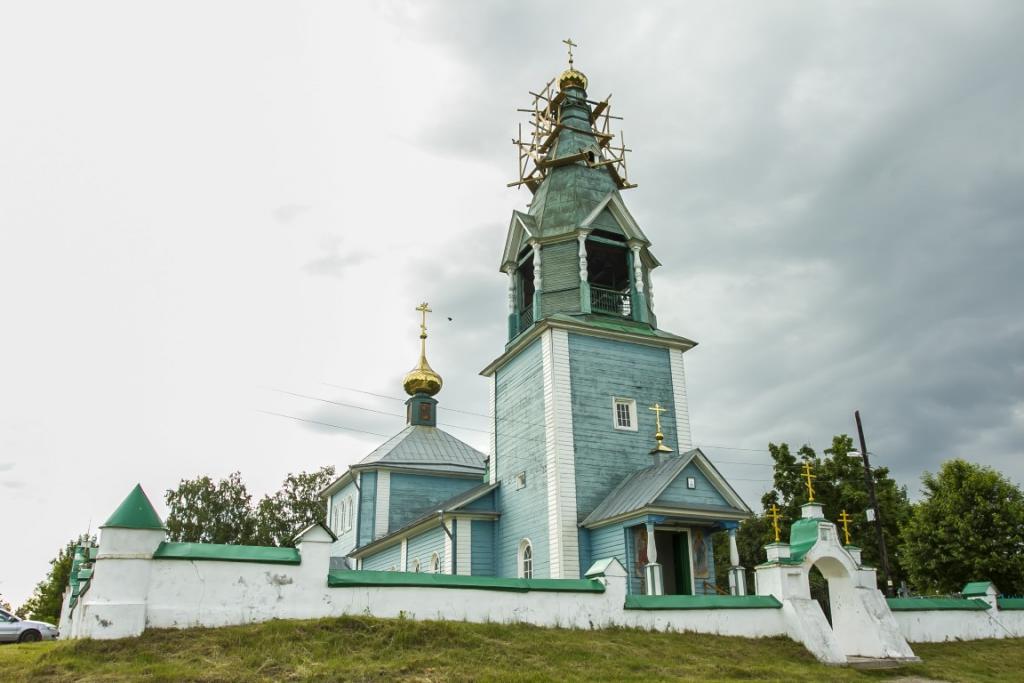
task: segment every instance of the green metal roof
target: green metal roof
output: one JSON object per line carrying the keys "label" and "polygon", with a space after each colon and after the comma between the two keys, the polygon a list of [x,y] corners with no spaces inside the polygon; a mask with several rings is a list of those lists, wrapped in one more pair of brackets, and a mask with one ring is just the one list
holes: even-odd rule
{"label": "green metal roof", "polygon": [[895,611],[957,610],[972,611],[988,610],[990,606],[984,601],[977,599],[966,599],[939,597],[926,597],[924,598],[888,598],[887,602],[890,610]]}
{"label": "green metal roof", "polygon": [[986,595],[988,588],[993,585],[992,582],[986,581],[978,581],[976,582],[968,582],[963,588],[961,592],[963,596],[977,596]]}
{"label": "green metal roof", "polygon": [[997,598],[997,604],[1000,610],[1024,610],[1024,598]]}
{"label": "green metal roof", "polygon": [[247,562],[270,564],[280,564],[297,565],[301,563],[299,551],[294,548],[238,545],[162,542],[154,554],[154,559],[210,561]]}
{"label": "green metal roof", "polygon": [[153,507],[140,485],[138,483],[103,526],[105,527],[139,529],[164,529],[163,522]]}
{"label": "green metal roof", "polygon": [[359,571],[336,571],[328,573],[328,587],[368,586],[430,587],[445,588],[463,588],[520,592],[540,591],[549,592],[604,592],[605,588],[601,581],[584,579],[521,579],[422,573],[357,570]]}
{"label": "green metal roof", "polygon": [[781,608],[782,604],[774,596],[747,595],[743,596],[723,595],[627,595],[625,605],[625,609],[664,610],[725,609],[748,609]]}

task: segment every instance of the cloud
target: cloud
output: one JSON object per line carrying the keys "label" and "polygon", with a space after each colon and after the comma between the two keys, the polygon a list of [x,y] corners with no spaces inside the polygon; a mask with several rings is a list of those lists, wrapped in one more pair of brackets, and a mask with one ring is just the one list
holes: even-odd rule
{"label": "cloud", "polygon": [[361,252],[349,251],[343,248],[344,239],[336,234],[323,240],[321,247],[323,255],[306,263],[302,268],[307,274],[343,278],[347,275],[351,268],[358,265],[367,259],[367,255]]}
{"label": "cloud", "polygon": [[281,224],[289,224],[302,214],[310,210],[312,207],[307,205],[287,204],[278,207],[271,212],[275,220]]}

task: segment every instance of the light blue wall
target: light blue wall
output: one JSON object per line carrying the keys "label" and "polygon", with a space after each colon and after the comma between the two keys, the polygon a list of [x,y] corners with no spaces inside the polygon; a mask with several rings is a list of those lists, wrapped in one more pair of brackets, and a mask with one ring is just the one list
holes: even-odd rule
{"label": "light blue wall", "polygon": [[376,471],[361,472],[360,485],[361,489],[360,493],[359,510],[357,521],[358,534],[356,540],[356,547],[367,544],[373,540],[375,517],[376,491]]}
{"label": "light blue wall", "polygon": [[475,576],[495,576],[494,559],[494,534],[495,522],[474,519],[471,523],[471,574]]}
{"label": "light blue wall", "polygon": [[[355,547],[356,539],[356,520],[353,518],[351,527],[348,531],[335,529],[330,529],[338,535],[338,540],[331,545],[331,556],[336,557],[342,557],[346,555]],[[344,504],[351,495],[354,502],[353,507],[353,515],[356,515],[358,508],[358,493],[354,484],[350,483],[331,497],[331,507],[335,508]],[[329,525],[334,521],[329,515],[327,521]]]}
{"label": "light blue wall", "polygon": [[[673,481],[659,497],[655,504],[686,506],[688,504],[708,505],[728,507],[728,504],[722,495],[713,487],[711,483],[695,464],[691,464],[685,467],[678,477]],[[696,489],[687,489],[687,478],[695,478]]]}
{"label": "light blue wall", "polygon": [[368,570],[385,571],[393,569],[397,571],[403,571],[400,566],[401,552],[401,543],[383,549],[377,553],[363,558],[362,565],[362,570]]}
{"label": "light blue wall", "polygon": [[595,529],[590,530],[590,564],[595,561],[615,557],[625,568],[631,577],[633,569],[629,561],[627,554],[626,534],[622,524],[612,524]]}
{"label": "light blue wall", "polygon": [[436,510],[437,504],[453,497],[464,491],[480,485],[481,481],[477,478],[471,479],[392,472],[390,476],[390,505],[388,513],[389,533],[394,531],[432,510]]}
{"label": "light blue wall", "polygon": [[[496,571],[498,576],[513,577],[517,575],[517,551],[522,537],[531,538],[534,554],[534,577],[548,578],[550,565],[548,548],[546,476],[542,468],[545,462],[545,442],[541,342],[536,339],[496,373],[495,412],[496,452],[495,461],[496,473],[501,484],[498,490],[497,503],[502,515],[496,530]],[[525,469],[527,476],[527,487],[516,491],[515,475]]]}
{"label": "light blue wall", "polygon": [[[569,337],[574,442],[576,455],[575,469],[578,516],[582,521],[629,473],[655,464],[650,452],[654,444],[655,416],[648,408],[656,403],[672,406],[673,396],[669,353],[667,349],[605,339],[572,333]],[[620,431],[613,427],[612,397],[635,399],[637,405],[638,431]],[[662,427],[666,442],[675,452],[677,444],[674,412],[663,414]]]}
{"label": "light blue wall", "polygon": [[406,571],[413,571],[414,561],[419,559],[421,566],[421,572],[429,572],[431,555],[436,552],[441,561],[442,572],[444,564],[444,544],[445,534],[441,528],[437,527],[414,537],[409,538],[407,548],[407,566]]}

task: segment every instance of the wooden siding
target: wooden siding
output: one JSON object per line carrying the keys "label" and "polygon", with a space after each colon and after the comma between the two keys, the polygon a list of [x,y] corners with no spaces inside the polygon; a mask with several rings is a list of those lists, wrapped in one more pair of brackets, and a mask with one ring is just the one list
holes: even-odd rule
{"label": "wooden siding", "polygon": [[479,486],[481,482],[475,479],[469,479],[393,472],[390,476],[390,509],[388,515],[388,533],[393,532],[430,511],[437,509],[437,504],[451,498],[468,489]]}
{"label": "wooden siding", "polygon": [[[664,505],[685,507],[689,504],[710,505],[728,507],[727,502],[695,464],[691,463],[685,467],[679,475],[656,500],[656,505]],[[687,489],[687,478],[695,478],[696,489]]]}
{"label": "wooden siding", "polygon": [[495,523],[481,520],[473,520],[471,533],[472,537],[472,551],[471,572],[472,576],[495,576],[494,553],[494,544],[495,540],[494,531]]}
{"label": "wooden siding", "polygon": [[[569,337],[574,441],[576,457],[575,472],[578,521],[582,521],[628,474],[655,464],[650,452],[654,444],[655,416],[648,408],[656,402],[672,407],[673,393],[668,349],[660,348],[571,333]],[[628,398],[636,400],[638,431],[618,431],[613,426],[612,397]],[[677,447],[675,421],[666,415],[661,422],[665,441],[674,451]]]}
{"label": "wooden siding", "polygon": [[375,498],[376,496],[374,530],[373,539],[381,538],[388,534],[388,521],[390,506],[390,472],[386,470],[379,470],[377,473]]}
{"label": "wooden siding", "polygon": [[396,544],[371,555],[367,556],[362,559],[362,569],[367,570],[386,571],[394,569],[400,571],[401,544]]}
{"label": "wooden siding", "polygon": [[[533,542],[535,578],[548,578],[547,503],[547,487],[545,465],[545,440],[542,365],[540,341],[535,340],[496,372],[496,476],[501,484],[497,492],[497,504],[502,516],[496,529],[495,570],[498,576],[514,578],[517,574],[517,553],[520,540],[526,536]],[[516,473],[526,470],[527,487],[517,490],[515,486]]]}
{"label": "wooden siding", "polygon": [[420,572],[430,572],[430,562],[432,553],[436,552],[441,560],[442,567],[444,562],[444,541],[446,537],[442,529],[438,527],[414,537],[409,538],[407,546],[407,571],[413,571],[414,561],[419,560],[421,567]]}
{"label": "wooden siding", "polygon": [[360,491],[357,523],[358,529],[356,541],[356,547],[372,542],[375,520],[376,488],[376,471],[360,472]]}
{"label": "wooden siding", "polygon": [[579,290],[579,270],[578,241],[572,240],[544,246],[541,263],[542,285],[541,312],[544,316],[559,312],[576,312],[580,311]]}
{"label": "wooden siding", "polygon": [[674,414],[679,443],[679,453],[692,449],[692,440],[687,397],[683,352],[677,348],[670,351],[670,356],[674,394]]}
{"label": "wooden siding", "polygon": [[613,524],[590,531],[591,563],[600,560],[614,557],[625,567],[629,575],[632,576],[633,570],[628,561],[625,534],[622,524]]}
{"label": "wooden siding", "polygon": [[[352,520],[351,527],[347,531],[343,528],[339,530],[331,528],[338,538],[331,546],[331,557],[343,557],[356,547],[356,520]],[[346,504],[349,497],[353,497],[353,515],[357,510],[358,495],[355,485],[351,483],[331,496],[331,507],[339,507]],[[332,521],[329,516],[328,522]]]}
{"label": "wooden siding", "polygon": [[453,521],[451,525],[455,541],[455,552],[456,570],[454,573],[460,575],[471,575],[472,541],[472,520],[459,518]]}
{"label": "wooden siding", "polygon": [[568,333],[563,330],[549,330],[542,336],[542,350],[545,420],[546,463],[548,500],[549,574],[551,578],[579,579],[579,558],[575,487],[575,457],[573,441],[573,419],[571,397]]}

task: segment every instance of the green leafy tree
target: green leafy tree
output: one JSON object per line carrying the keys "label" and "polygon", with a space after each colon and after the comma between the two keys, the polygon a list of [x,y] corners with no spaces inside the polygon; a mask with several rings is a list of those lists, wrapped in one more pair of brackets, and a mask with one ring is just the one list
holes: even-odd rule
{"label": "green leafy tree", "polygon": [[240,472],[234,472],[216,483],[207,476],[181,481],[177,489],[166,491],[165,498],[169,511],[166,523],[171,541],[223,544],[253,544],[256,534],[256,521],[251,502],[252,498],[241,478]]}
{"label": "green leafy tree", "polygon": [[[37,584],[31,597],[19,607],[16,613],[19,617],[52,623],[59,622],[64,592],[68,584],[74,556],[75,547],[85,541],[87,537],[82,536],[63,545],[55,558],[50,561],[50,569],[45,579]],[[88,539],[95,543],[94,536]]]}
{"label": "green leafy tree", "polygon": [[255,510],[257,537],[261,544],[285,546],[291,546],[294,535],[311,524],[325,521],[325,506],[318,493],[328,486],[335,478],[335,467],[326,466],[312,472],[289,473],[278,492],[260,500]]}
{"label": "green leafy tree", "polygon": [[[761,498],[762,514],[743,522],[738,533],[737,542],[742,564],[749,569],[765,560],[763,546],[775,539],[771,522],[765,514],[774,505],[778,506],[780,517],[779,524],[783,541],[788,540],[790,525],[801,517],[801,505],[809,501],[806,483],[801,475],[805,461],[811,463],[814,475],[815,501],[822,503],[825,517],[837,523],[841,510],[846,510],[852,519],[850,526],[851,542],[861,548],[865,564],[880,567],[880,556],[874,523],[867,521],[866,512],[869,506],[862,459],[848,455],[854,450],[852,439],[846,434],[835,436],[821,458],[810,446],[804,445],[794,454],[786,443],[768,445],[773,464],[773,488]],[[904,575],[901,563],[901,554],[897,552],[901,526],[909,519],[911,508],[905,487],[901,487],[890,477],[888,468],[872,466],[872,470],[894,582]],[[716,572],[718,580],[726,585],[729,562],[727,537],[721,538],[716,545]],[[751,579],[748,575],[748,585],[752,586]]]}
{"label": "green leafy tree", "polygon": [[943,463],[937,475],[926,472],[922,478],[924,499],[916,504],[902,531],[903,545],[902,556],[914,587],[923,592],[951,593],[960,590],[968,581],[989,580],[1005,593],[1024,593],[1024,495],[1020,488],[990,468],[956,459]]}
{"label": "green leafy tree", "polygon": [[252,545],[290,545],[295,534],[310,524],[324,520],[325,509],[318,493],[335,478],[334,466],[327,466],[313,472],[289,473],[279,491],[263,497],[255,504],[238,472],[231,473],[226,479],[215,482],[207,476],[181,481],[177,488],[166,492],[165,497],[169,510],[166,524],[172,541]]}

